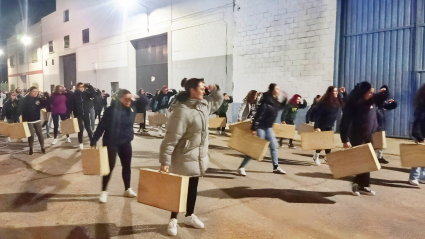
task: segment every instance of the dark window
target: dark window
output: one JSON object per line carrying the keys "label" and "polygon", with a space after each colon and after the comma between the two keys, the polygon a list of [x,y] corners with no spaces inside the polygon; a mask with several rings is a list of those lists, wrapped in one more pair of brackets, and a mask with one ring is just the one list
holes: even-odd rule
{"label": "dark window", "polygon": [[48,66],[48,61],[45,62],[46,66]]}
{"label": "dark window", "polygon": [[83,43],[89,43],[89,29],[86,29],[82,31],[83,39]]}
{"label": "dark window", "polygon": [[53,41],[49,41],[49,53],[52,53],[54,51],[53,46]]}
{"label": "dark window", "polygon": [[69,10],[65,10],[64,13],[64,22],[68,22],[69,20]]}
{"label": "dark window", "polygon": [[54,59],[52,59],[52,65],[54,65]]}
{"label": "dark window", "polygon": [[69,48],[70,46],[70,39],[69,35],[68,35],[64,37],[64,48]]}
{"label": "dark window", "polygon": [[9,60],[9,63],[10,67],[14,67],[14,56],[11,56]]}

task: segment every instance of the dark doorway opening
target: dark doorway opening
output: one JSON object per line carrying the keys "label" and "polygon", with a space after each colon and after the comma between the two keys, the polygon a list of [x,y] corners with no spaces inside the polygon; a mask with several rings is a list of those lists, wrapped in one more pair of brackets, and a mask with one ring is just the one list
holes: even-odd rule
{"label": "dark doorway opening", "polygon": [[70,88],[75,86],[77,82],[76,61],[76,54],[69,54],[71,55],[66,55],[61,57],[62,65],[61,65],[63,76],[63,82],[66,89],[70,89]]}

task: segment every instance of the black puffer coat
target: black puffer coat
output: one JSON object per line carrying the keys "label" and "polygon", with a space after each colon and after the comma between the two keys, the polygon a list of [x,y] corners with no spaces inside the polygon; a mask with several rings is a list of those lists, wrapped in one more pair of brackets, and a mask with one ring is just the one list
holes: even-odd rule
{"label": "black puffer coat", "polygon": [[5,116],[8,120],[13,120],[13,122],[18,122],[19,120],[19,113],[18,108],[19,110],[19,103],[22,101],[17,98],[13,100],[13,101],[9,99],[4,103],[2,110],[1,120],[4,120]]}
{"label": "black puffer coat", "polygon": [[84,116],[85,114],[89,114],[88,109],[93,106],[93,100],[96,96],[96,95],[95,91],[91,85],[90,84],[87,91],[82,92],[77,90],[72,94],[68,100],[68,104],[67,109],[68,107],[69,112],[73,112],[75,117]]}
{"label": "black puffer coat", "polygon": [[251,130],[256,131],[260,128],[262,129],[271,128],[275,122],[276,120],[277,114],[280,108],[281,108],[281,104],[278,101],[274,96],[267,92],[264,92],[259,107],[255,116],[252,123]]}
{"label": "black puffer coat", "polygon": [[26,95],[21,101],[19,105],[19,114],[22,115],[22,121],[25,122],[32,122],[39,121],[41,118],[40,113],[41,109],[46,107],[47,103],[47,100],[41,97],[31,97],[30,95]]}

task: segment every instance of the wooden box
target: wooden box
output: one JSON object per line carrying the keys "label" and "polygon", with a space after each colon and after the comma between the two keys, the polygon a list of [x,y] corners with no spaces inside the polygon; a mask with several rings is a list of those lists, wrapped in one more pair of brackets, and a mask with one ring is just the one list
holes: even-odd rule
{"label": "wooden box", "polygon": [[134,123],[137,124],[139,124],[144,123],[145,119],[144,117],[144,113],[137,113],[135,117]]}
{"label": "wooden box", "polygon": [[107,147],[102,147],[100,148],[95,148],[85,149],[81,150],[82,162],[83,170],[83,174],[88,175],[108,175],[110,171],[109,164],[108,156]]}
{"label": "wooden box", "polygon": [[167,119],[165,114],[156,114],[154,115],[148,115],[149,125],[154,126],[159,126],[163,125],[167,123]]}
{"label": "wooden box", "polygon": [[45,121],[48,121],[48,116],[47,111],[46,109],[41,109],[40,111],[41,121],[42,125]]}
{"label": "wooden box", "polygon": [[401,163],[402,167],[406,167],[410,168],[415,167],[425,167],[425,145],[421,144],[400,144],[400,153]]}
{"label": "wooden box", "polygon": [[297,130],[299,134],[306,132],[314,132],[314,125],[306,124],[305,123],[298,125],[298,126]]}
{"label": "wooden box", "polygon": [[239,128],[235,128],[231,136],[228,146],[236,150],[257,160],[262,161],[266,152],[266,151],[269,146],[269,141],[265,140],[253,135],[249,132],[243,130]]}
{"label": "wooden box", "polygon": [[189,177],[175,174],[161,172],[149,169],[140,169],[139,176],[138,195],[137,202],[173,212],[185,212],[186,208],[188,189]]}
{"label": "wooden box", "polygon": [[6,123],[2,122],[0,122],[0,135],[7,136],[9,136],[9,128],[11,124]]}
{"label": "wooden box", "polygon": [[377,149],[383,149],[387,148],[386,137],[386,132],[384,131],[380,131],[372,134],[372,143],[374,148]]}
{"label": "wooden box", "polygon": [[319,132],[305,132],[301,134],[301,143],[302,149],[303,151],[312,150],[334,149],[335,148],[334,137],[334,132],[332,131],[323,131]]}
{"label": "wooden box", "polygon": [[252,122],[250,120],[246,120],[248,121],[245,121],[233,124],[230,124],[229,127],[230,132],[233,133],[233,132],[235,128],[239,128],[243,130],[244,131],[250,132],[251,130],[251,126]]}
{"label": "wooden box", "polygon": [[224,117],[219,117],[215,118],[210,118],[209,121],[209,128],[213,128],[226,127],[226,118]]}
{"label": "wooden box", "polygon": [[284,138],[291,139],[295,138],[295,125],[283,124],[275,124],[273,125],[273,129],[276,138]]}
{"label": "wooden box", "polygon": [[10,139],[18,139],[27,138],[31,136],[27,121],[22,123],[18,123],[10,124],[9,131],[9,135]]}
{"label": "wooden box", "polygon": [[77,118],[73,118],[69,119],[66,120],[62,121],[61,122],[61,131],[62,135],[66,135],[80,132],[80,130]]}
{"label": "wooden box", "polygon": [[331,153],[326,155],[328,163],[334,178],[339,178],[370,172],[379,170],[381,168],[380,164],[377,159],[375,152],[371,143],[370,143],[359,146],[350,149],[338,151]]}

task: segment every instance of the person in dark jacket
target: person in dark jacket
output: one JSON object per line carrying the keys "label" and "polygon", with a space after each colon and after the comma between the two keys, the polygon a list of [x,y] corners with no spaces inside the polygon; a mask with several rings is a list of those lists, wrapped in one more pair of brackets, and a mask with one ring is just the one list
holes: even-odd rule
{"label": "person in dark jacket", "polygon": [[[54,139],[52,143],[54,146],[58,141],[57,137],[58,133],[59,123],[59,118],[63,121],[69,118],[70,113],[67,107],[67,102],[71,95],[70,93],[65,91],[65,88],[61,85],[56,85],[55,89],[50,98],[50,103],[49,103],[51,110],[51,116],[53,120],[54,130]],[[71,139],[70,141],[69,135],[66,135],[67,139],[66,138],[66,143],[71,143]]]}
{"label": "person in dark jacket", "polygon": [[306,114],[306,124],[309,124],[310,122],[314,122],[315,114],[315,110],[317,106],[317,104],[320,100],[322,96],[321,95],[317,95],[313,100],[313,103],[310,107]]}
{"label": "person in dark jacket", "polygon": [[102,90],[102,99],[101,104],[103,108],[102,109],[102,110],[106,110],[108,104],[107,102],[107,98],[111,97],[110,96],[109,94],[104,91],[106,90]]}
{"label": "person in dark jacket", "polygon": [[88,112],[90,121],[90,126],[92,131],[94,131],[95,127],[96,114],[95,111],[96,93],[96,89],[95,89],[89,84],[85,84],[84,87],[86,93],[88,93],[85,95],[90,97],[86,100],[85,99],[85,104],[83,105],[85,113],[86,112]]}
{"label": "person in dark jacket", "polygon": [[[377,110],[377,117],[378,127],[377,131],[386,131],[386,111],[395,109],[397,107],[397,103],[392,99],[388,100],[381,100],[380,102],[376,102]],[[389,162],[383,158],[383,149],[376,149],[378,161],[382,164],[388,164]],[[386,89],[383,93],[387,99],[390,97],[390,93],[387,85],[383,85],[380,89]]]}
{"label": "person in dark jacket", "polygon": [[20,121],[19,119],[20,115],[18,110],[19,108],[19,104],[21,101],[17,98],[17,94],[16,92],[12,92],[10,93],[9,94],[9,98],[4,104],[2,110],[1,121],[3,121],[6,117],[6,122],[9,123],[19,123]]}
{"label": "person in dark jacket", "polygon": [[88,90],[84,90],[84,83],[78,83],[75,91],[70,97],[68,101],[68,111],[73,113],[75,118],[79,119],[78,120],[80,131],[78,134],[78,140],[80,145],[80,149],[84,149],[83,142],[83,132],[85,128],[91,141],[92,137],[92,131],[90,125],[90,112],[87,110],[91,104],[91,99],[95,97],[95,93],[94,88],[90,85],[88,85]]}
{"label": "person in dark jacket", "polygon": [[[272,127],[277,117],[277,113],[281,107],[281,103],[277,100],[280,94],[280,89],[278,85],[271,83],[267,92],[263,93],[259,108],[258,109],[252,122],[251,129],[252,133],[257,136],[270,142],[269,147],[270,149],[273,167],[273,172],[280,174],[286,174],[286,172],[279,167],[278,162],[278,144]],[[240,165],[238,169],[240,175],[245,176],[245,167],[251,159],[248,155]]]}
{"label": "person in dark jacket", "polygon": [[[329,86],[326,91],[326,92],[321,99],[317,104],[314,115],[315,117],[313,121],[315,122],[314,126],[315,132],[322,131],[333,131],[333,127],[338,117],[341,113],[341,110],[344,105],[344,99],[346,99],[346,94],[344,86],[339,89],[341,93],[339,93],[338,88],[333,86]],[[313,157],[313,161],[318,165],[321,165],[319,158],[321,150],[316,150],[316,151]],[[331,151],[331,149],[326,149],[324,153],[329,154]],[[325,159],[326,162],[326,156]]]}
{"label": "person in dark jacket", "polygon": [[[284,109],[281,116],[281,120],[282,124],[285,124],[294,125],[294,121],[298,112],[298,109],[301,109],[306,108],[307,104],[306,100],[304,99],[302,104],[301,101],[301,97],[299,94],[295,94],[288,102],[284,107]],[[289,148],[293,149],[297,148],[293,145],[293,139],[289,139],[288,149]],[[281,138],[280,141],[280,145],[282,148],[283,142],[283,138]]]}
{"label": "person in dark jacket", "polygon": [[128,90],[122,89],[117,93],[117,99],[114,104],[107,108],[91,140],[91,146],[94,147],[103,134],[103,146],[107,146],[110,171],[109,175],[103,176],[102,188],[102,192],[99,199],[101,203],[106,203],[108,194],[106,190],[113,170],[115,166],[117,153],[120,158],[122,169],[122,173],[125,189],[124,196],[133,198],[138,195],[130,188],[131,170],[132,148],[131,142],[134,138],[134,133],[133,126],[136,112],[132,105],[133,102],[131,93]]}
{"label": "person in dark jacket", "polygon": [[[385,96],[381,93],[386,89],[381,89],[378,94],[373,95],[373,89],[370,83],[365,81],[357,84],[354,90],[349,95],[346,103],[343,109],[343,114],[340,126],[340,136],[344,148],[348,148],[372,142],[372,133],[376,131],[378,127],[375,100],[377,101],[381,100]],[[358,196],[362,193],[369,195],[375,195],[375,192],[369,188],[370,182],[370,173],[364,173],[362,174],[356,175],[353,181],[352,189],[353,195]]]}
{"label": "person in dark jacket", "polygon": [[103,105],[102,93],[99,89],[95,89],[95,97],[94,101],[95,119],[98,118],[100,123],[101,118],[101,114],[103,107],[102,103]]}
{"label": "person in dark jacket", "polygon": [[38,139],[41,147],[41,152],[45,154],[44,142],[44,138],[42,132],[42,128],[41,117],[40,113],[41,109],[45,107],[47,103],[43,98],[38,96],[39,90],[35,87],[31,87],[29,90],[29,94],[22,99],[22,101],[19,105],[19,113],[22,117],[23,122],[28,122],[28,127],[31,133],[31,135],[28,139],[29,146],[30,150],[29,151],[29,155],[33,154],[34,135],[37,134]]}
{"label": "person in dark jacket", "polygon": [[[229,94],[225,93],[222,95],[224,96],[224,100],[222,104],[218,110],[217,110],[216,114],[220,117],[225,117],[227,123],[227,117],[228,105],[232,103],[233,103],[233,97],[228,95]],[[225,136],[227,136],[226,132],[225,131],[225,127],[221,127],[223,128],[217,128],[216,133],[217,135],[221,134]]]}
{"label": "person in dark jacket", "polygon": [[[414,105],[415,109],[414,114],[414,120],[412,130],[412,136],[416,143],[425,144],[424,138],[425,134],[425,84],[420,87],[415,96],[414,101]],[[425,183],[425,167],[415,167],[411,169],[409,177],[409,183],[415,186],[419,186],[419,183]]]}
{"label": "person in dark jacket", "polygon": [[146,114],[148,106],[149,106],[150,100],[148,96],[143,89],[140,89],[137,94],[139,97],[136,101],[137,114],[138,113],[143,113],[144,115],[144,123],[140,123],[140,127],[138,131],[139,132],[141,132],[143,129],[143,132],[147,132],[146,127]]}
{"label": "person in dark jacket", "polygon": [[169,87],[164,85],[161,92],[159,93],[155,99],[153,107],[152,112],[157,112],[160,114],[167,114],[168,109],[170,105],[169,102],[171,97],[177,94],[177,91],[172,89],[169,90],[168,88]]}

